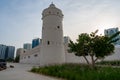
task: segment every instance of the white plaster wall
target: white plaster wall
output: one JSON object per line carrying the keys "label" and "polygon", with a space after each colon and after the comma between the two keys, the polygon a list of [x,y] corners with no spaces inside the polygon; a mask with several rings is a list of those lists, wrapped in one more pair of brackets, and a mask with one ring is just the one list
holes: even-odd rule
{"label": "white plaster wall", "polygon": [[[66,63],[86,63],[85,59],[82,57],[75,56],[74,53],[69,53],[67,52],[68,48],[67,44],[66,46],[65,44],[65,54],[66,56],[65,57]],[[114,53],[110,55],[105,57],[104,60],[106,61],[119,60],[120,60],[120,46],[115,46],[115,48]],[[91,62],[91,58],[88,56],[87,55],[87,59]],[[100,60],[99,59],[99,61],[100,61]]]}
{"label": "white plaster wall", "polygon": [[109,61],[116,60],[120,60],[120,46],[116,45],[118,46],[115,46],[115,50],[114,53],[108,56],[106,56],[104,60]]}
{"label": "white plaster wall", "polygon": [[[40,45],[32,49],[27,51],[24,53],[23,52],[20,58],[20,63],[24,63],[33,64],[40,64],[40,48],[41,46]],[[37,55],[37,56],[36,57],[36,55]]]}
{"label": "white plaster wall", "polygon": [[[68,44],[64,44],[65,52],[65,62],[68,63],[86,63],[86,60],[81,56],[82,57],[78,56],[77,56],[73,53],[68,53],[68,48],[69,50]],[[89,56],[87,56],[87,58],[91,63],[91,60]]]}
{"label": "white plaster wall", "polygon": [[[41,50],[40,54],[41,52],[40,59],[40,65],[46,65],[51,64],[64,63],[65,61],[65,55],[64,48],[63,39],[63,35],[62,22],[63,16],[60,10],[58,9],[52,4],[52,7],[50,4],[50,7],[44,10],[42,14],[43,25],[42,32],[42,41]],[[59,25],[59,29],[58,27]],[[49,41],[49,45],[48,43]]]}
{"label": "white plaster wall", "polygon": [[[40,55],[40,61],[41,61],[40,65],[46,65],[51,64],[55,64],[59,63],[57,64],[65,62],[65,57],[64,59],[65,56],[63,52],[61,52],[63,51],[58,49],[60,48],[56,46],[55,48],[55,46],[51,46],[47,47],[44,46],[45,49],[42,50],[44,53]],[[47,54],[45,54],[46,51]],[[54,48],[54,49],[53,50],[53,48]],[[48,50],[45,50],[46,49]],[[42,52],[41,51],[41,53],[42,53]]]}
{"label": "white plaster wall", "polygon": [[[20,59],[20,63],[24,63],[35,64],[39,64],[40,66],[40,61],[43,60],[45,60],[39,57],[42,55],[38,52],[40,52],[40,48],[42,47],[39,46],[37,47],[36,47],[29,52],[31,53],[26,52],[28,53],[22,53],[22,55],[19,55],[24,58],[22,59]],[[82,57],[75,56],[74,53],[68,53],[67,50],[68,48],[65,44],[65,62],[68,63],[86,63],[85,59]],[[114,50],[115,53],[111,55],[106,57],[104,60],[110,61],[111,60],[120,60],[120,47],[119,46],[115,46],[115,52]],[[54,58],[55,55],[53,56],[49,54],[49,56],[48,54],[46,58],[48,57],[52,57],[54,59],[52,60],[53,62],[57,59]],[[38,57],[34,57],[35,54],[38,54]],[[87,57],[89,61],[91,61],[90,57]],[[24,59],[25,56],[27,58]],[[27,57],[30,56],[30,58]],[[23,52],[22,50],[21,52]],[[46,60],[48,59],[45,59]]]}

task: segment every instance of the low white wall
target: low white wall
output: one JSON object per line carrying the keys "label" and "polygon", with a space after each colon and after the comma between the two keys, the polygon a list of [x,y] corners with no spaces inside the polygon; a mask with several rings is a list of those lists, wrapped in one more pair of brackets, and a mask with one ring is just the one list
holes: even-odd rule
{"label": "low white wall", "polygon": [[66,53],[65,56],[66,63],[86,63],[85,59],[83,57],[75,56],[75,54],[73,53]]}
{"label": "low white wall", "polygon": [[[65,51],[66,49],[65,53],[65,57],[66,63],[86,63],[86,60],[81,56],[82,57],[77,56],[76,57],[74,53],[68,53],[67,49],[69,48],[66,46],[65,47]],[[110,55],[105,57],[104,60],[106,61],[119,60],[120,60],[120,46],[115,46],[115,48],[114,53]],[[91,62],[91,58],[88,56],[87,55],[87,59]],[[99,61],[100,61],[100,60],[99,59]]]}
{"label": "low white wall", "polygon": [[40,46],[38,46],[34,48],[21,54],[20,57],[20,63],[24,63],[33,64],[40,64]]}
{"label": "low white wall", "polygon": [[104,60],[107,61],[120,60],[120,46],[115,46],[115,48],[114,53],[108,56],[106,56]]}
{"label": "low white wall", "polygon": [[[21,58],[20,63],[24,63],[33,64],[40,64],[40,54],[38,53],[34,53],[36,54],[32,54],[28,56],[25,56],[22,60]],[[36,57],[36,55],[37,55],[37,56]]]}
{"label": "low white wall", "polygon": [[[68,53],[68,48],[69,50],[68,44],[65,44],[64,49],[65,47],[65,62],[68,63],[86,63],[86,60],[81,56],[82,57],[78,56],[77,56],[73,53]],[[87,58],[91,63],[91,60],[89,56],[87,56]]]}
{"label": "low white wall", "polygon": [[[22,53],[22,55],[20,57],[20,63],[36,64],[38,64],[40,65],[40,59],[41,61],[40,56],[41,56],[40,51],[40,46],[36,47],[30,50],[25,52],[26,53]],[[75,57],[74,53],[68,53],[67,49],[69,48],[66,46],[65,47],[65,63],[86,63],[86,60],[81,56],[82,57],[76,56]],[[113,52],[116,52],[111,55],[106,57],[105,58],[104,60],[110,61],[111,60],[120,60],[120,47],[116,46],[115,47],[115,51]],[[87,58],[90,62],[91,60],[89,56],[88,55]],[[38,56],[35,56],[36,55]]]}

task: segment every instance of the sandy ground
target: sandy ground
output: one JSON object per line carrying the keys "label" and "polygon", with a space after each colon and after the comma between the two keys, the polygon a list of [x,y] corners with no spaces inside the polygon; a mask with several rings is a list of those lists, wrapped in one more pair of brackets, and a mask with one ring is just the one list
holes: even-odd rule
{"label": "sandy ground", "polygon": [[[46,76],[33,73],[29,72],[30,69],[34,66],[36,65],[25,64],[13,63],[9,63],[7,64],[8,68],[5,70],[0,71],[0,80],[61,80],[56,78]],[[13,65],[14,67],[15,68],[11,68],[8,66]]]}

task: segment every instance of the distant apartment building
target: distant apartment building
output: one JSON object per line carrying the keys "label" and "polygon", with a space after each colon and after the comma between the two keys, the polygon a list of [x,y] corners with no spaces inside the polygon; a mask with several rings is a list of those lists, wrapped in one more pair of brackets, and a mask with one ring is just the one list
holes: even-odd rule
{"label": "distant apartment building", "polygon": [[8,57],[7,55],[6,59],[12,58],[10,59],[14,59],[14,57],[15,47],[13,46],[7,46],[8,50]]}
{"label": "distant apartment building", "polygon": [[28,43],[25,43],[23,46],[24,49],[28,50],[32,49],[32,44]]}
{"label": "distant apartment building", "polygon": [[70,38],[68,36],[64,36],[64,44],[68,44],[70,42]]}
{"label": "distant apartment building", "polygon": [[[105,29],[104,31],[104,35],[105,35],[109,37],[118,32],[120,30],[117,28],[108,28],[110,29]],[[120,45],[120,40],[114,43],[116,45]],[[115,38],[114,39],[120,38],[120,35],[119,35]]]}
{"label": "distant apartment building", "polygon": [[13,46],[8,46],[1,44],[0,45],[0,59],[10,59],[8,58],[14,59],[14,57],[15,47]]}
{"label": "distant apartment building", "polygon": [[32,48],[33,48],[39,45],[41,40],[40,38],[36,38],[32,40]]}
{"label": "distant apartment building", "polygon": [[23,48],[18,48],[16,52],[16,56],[19,56],[21,52],[22,54],[23,52]]}
{"label": "distant apartment building", "polygon": [[2,44],[0,44],[0,59],[5,59],[6,50],[7,46]]}

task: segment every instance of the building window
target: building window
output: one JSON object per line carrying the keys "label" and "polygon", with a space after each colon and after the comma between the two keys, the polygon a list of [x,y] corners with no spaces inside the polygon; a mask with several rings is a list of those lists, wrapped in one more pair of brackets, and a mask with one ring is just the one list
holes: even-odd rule
{"label": "building window", "polygon": [[39,55],[35,54],[34,57],[37,57]]}
{"label": "building window", "polygon": [[50,45],[50,41],[48,41],[47,44]]}
{"label": "building window", "polygon": [[61,26],[57,26],[58,30],[60,27]]}
{"label": "building window", "polygon": [[107,33],[108,35],[108,30]]}
{"label": "building window", "polygon": [[27,57],[30,58],[30,56]]}
{"label": "building window", "polygon": [[59,12],[56,13],[59,14]]}

